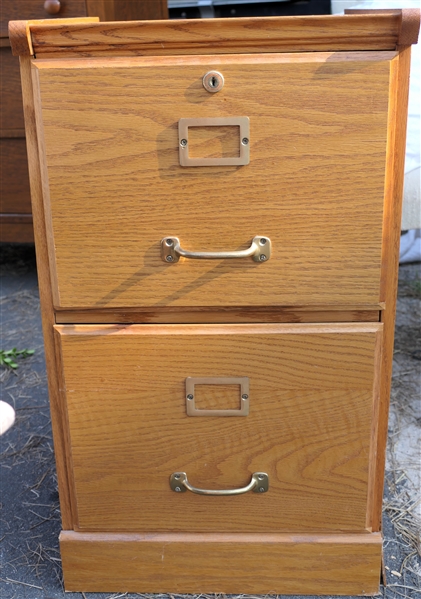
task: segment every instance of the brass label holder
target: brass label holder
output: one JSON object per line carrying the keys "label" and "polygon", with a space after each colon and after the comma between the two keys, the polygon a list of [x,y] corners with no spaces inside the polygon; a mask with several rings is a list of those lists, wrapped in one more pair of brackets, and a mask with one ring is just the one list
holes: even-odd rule
{"label": "brass label holder", "polygon": [[[247,416],[249,413],[249,377],[187,377],[185,382],[186,394],[186,410],[188,416],[211,416],[215,417],[240,416]],[[195,385],[240,385],[240,400],[241,404],[239,409],[214,410],[210,409],[198,409],[195,405]]]}
{"label": "brass label holder", "polygon": [[[181,118],[178,123],[179,143],[179,153],[180,165],[186,167],[193,166],[218,166],[247,165],[250,161],[250,126],[248,117],[230,117],[228,118]],[[236,157],[204,158],[195,158],[189,157],[189,137],[188,135],[189,127],[204,127],[207,126],[235,126],[239,127],[239,137],[240,155]]]}

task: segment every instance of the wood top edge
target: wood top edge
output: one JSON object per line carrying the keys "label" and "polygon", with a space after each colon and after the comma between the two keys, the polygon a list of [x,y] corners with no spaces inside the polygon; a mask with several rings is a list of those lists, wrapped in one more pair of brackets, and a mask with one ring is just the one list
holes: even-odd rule
{"label": "wood top edge", "polygon": [[71,52],[94,55],[99,51],[128,50],[132,51],[165,52],[169,54],[182,54],[193,50],[200,54],[202,48],[207,47],[212,43],[212,48],[227,49],[231,53],[251,52],[281,52],[286,48],[290,51],[297,51],[346,50],[389,50],[401,45],[410,45],[418,39],[420,11],[416,9],[368,11],[342,15],[325,15],[223,19],[202,19],[147,21],[122,21],[101,23],[95,18],[50,20],[12,21],[8,24],[13,55],[35,55],[39,52],[56,54]]}
{"label": "wood top edge", "polygon": [[[409,8],[407,9],[379,9],[375,11],[378,14],[394,14],[394,15],[398,14],[400,18],[400,27],[397,45],[404,46],[412,45],[418,43],[421,15],[421,9],[413,8],[414,9]],[[372,13],[372,11],[365,9],[345,9],[345,15],[362,15]]]}
{"label": "wood top edge", "polygon": [[31,28],[35,23],[39,26],[47,25],[47,29],[51,29],[51,25],[56,25],[60,28],[67,26],[95,23],[99,22],[99,17],[75,17],[77,18],[55,19],[53,24],[49,19],[9,21],[8,25],[9,37],[9,42],[14,56],[30,56],[34,55],[31,33]]}

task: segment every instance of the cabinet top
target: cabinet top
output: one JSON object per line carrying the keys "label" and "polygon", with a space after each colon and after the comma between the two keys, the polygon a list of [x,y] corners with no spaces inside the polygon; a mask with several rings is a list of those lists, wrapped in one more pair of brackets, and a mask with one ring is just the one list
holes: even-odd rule
{"label": "cabinet top", "polygon": [[303,16],[256,18],[111,22],[99,23],[97,18],[63,19],[53,21],[10,21],[9,32],[13,53],[20,56],[27,55],[46,58],[110,56],[148,56],[200,54],[204,55],[294,52],[390,50],[417,43],[420,21],[420,10],[416,9],[393,10],[349,11],[344,15]]}

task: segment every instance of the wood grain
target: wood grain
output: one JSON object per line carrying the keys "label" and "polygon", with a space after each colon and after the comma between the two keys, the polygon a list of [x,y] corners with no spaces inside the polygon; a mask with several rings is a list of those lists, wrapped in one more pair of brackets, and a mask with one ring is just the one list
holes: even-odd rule
{"label": "wood grain", "polygon": [[[398,262],[409,48],[394,49],[400,38],[416,31],[397,13],[304,19],[287,19],[198,22],[54,25],[49,33],[43,24],[27,24],[38,54],[32,62],[34,90],[27,57],[22,67],[44,330],[63,522],[65,531],[61,539],[67,590],[97,591],[268,593],[375,593],[378,589],[381,547],[380,524]],[[181,169],[178,164],[177,125],[179,117],[251,116],[251,165],[245,168]],[[250,415],[243,418],[189,418],[184,411],[186,376],[248,376],[250,380]],[[159,239],[176,234],[188,249],[214,250],[243,248],[254,234],[270,235],[275,251],[265,265],[188,263],[169,266],[159,260]],[[271,482],[268,494],[217,498],[172,493],[167,478],[175,470],[185,470],[194,486],[213,488],[244,486],[253,471],[267,471]],[[197,131],[193,153],[233,152],[232,132]],[[197,387],[199,408],[232,408],[238,400],[238,389]],[[217,95],[204,93],[200,77],[213,67],[224,73],[226,85]],[[339,52],[366,47],[393,51]],[[14,226],[28,225],[18,213]],[[132,322],[221,324],[136,324]],[[272,54],[288,48],[296,54]]]}
{"label": "wood grain", "polygon": [[320,307],[316,307],[311,310],[299,307],[287,308],[258,307],[252,308],[228,308],[222,307],[211,309],[191,308],[187,309],[164,309],[160,308],[155,310],[124,309],[118,310],[83,310],[56,311],[56,324],[71,324],[152,323],[171,324],[217,323],[258,322],[298,323],[305,322],[321,323],[342,322],[379,322],[379,311],[382,307],[381,303],[379,306],[349,307],[345,310],[324,310]]}
{"label": "wood grain", "polygon": [[100,23],[96,25],[57,25],[31,24],[31,35],[36,55],[69,53],[87,56],[110,55],[111,53],[144,55],[193,54],[237,54],[287,52],[394,50],[399,39],[401,20],[401,10],[391,14],[309,16],[231,19],[211,19],[133,22],[129,23]]}
{"label": "wood grain", "polygon": [[73,527],[71,486],[72,480],[69,475],[68,464],[69,447],[68,442],[68,426],[65,411],[61,402],[61,397],[58,392],[58,369],[54,341],[54,314],[52,301],[50,275],[48,267],[47,236],[43,204],[39,154],[35,118],[31,72],[31,57],[20,56],[21,76],[26,136],[34,228],[34,234],[36,246],[37,269],[39,285],[42,321],[48,380],[48,388],[54,440],[54,446],[60,502],[62,524],[63,528],[71,529]]}
{"label": "wood grain", "polygon": [[[77,504],[77,529],[84,531],[298,532],[365,531],[366,520],[368,473],[374,394],[374,373],[380,361],[375,342],[381,334],[381,324],[298,325],[212,325],[56,326],[63,368],[62,401],[67,403]],[[244,418],[193,418],[186,416],[185,377],[250,377],[250,415]],[[263,496],[252,493],[235,497],[205,497],[188,493],[180,495],[170,490],[168,478],[175,471],[185,471],[194,486],[220,489],[244,486],[254,471],[268,472],[271,490]]]}
{"label": "wood grain", "polygon": [[29,183],[29,177],[27,163],[27,156],[25,139],[11,138],[0,138],[0,161],[1,167],[0,190],[0,213],[31,214],[31,207]]}
{"label": "wood grain", "polygon": [[[283,307],[324,305],[327,309],[351,304],[378,305],[379,293],[390,53],[367,56],[328,53],[315,56],[225,57],[184,57],[182,61],[165,58],[160,66],[151,66],[149,59],[105,60],[76,62],[37,60],[33,62],[46,211],[49,218],[50,266],[58,282],[54,289],[55,307],[70,308],[251,306],[264,304]],[[184,168],[179,166],[177,125],[179,117],[249,115],[251,163],[245,167],[208,167]],[[208,251],[244,248],[256,234],[271,237],[274,251],[269,262],[258,264],[249,259],[225,261],[182,260],[173,266],[162,262],[159,242],[165,235],[178,235],[184,248]],[[202,75],[214,66],[224,73],[226,84],[221,92],[211,95],[202,88]],[[257,85],[244,89],[244,80],[254,79]]]}
{"label": "wood grain", "polygon": [[293,536],[278,534],[146,534],[98,534],[61,532],[60,545],[64,567],[65,587],[67,591],[108,592],[176,593],[285,594],[316,594],[369,595],[379,593],[382,542],[380,534],[350,535],[318,535]]}
{"label": "wood grain", "polygon": [[[412,8],[414,9],[403,9],[401,12],[401,19],[400,28],[397,45],[402,46],[416,44],[418,40],[420,25],[420,9]],[[373,14],[373,10],[359,9],[354,9],[345,9],[345,15],[366,14]],[[376,9],[376,14],[396,13],[396,9]]]}
{"label": "wood grain", "polygon": [[391,62],[391,88],[389,112],[389,125],[386,179],[385,184],[385,207],[383,228],[384,234],[382,261],[381,298],[385,303],[385,309],[381,316],[381,320],[384,324],[384,343],[381,372],[381,398],[379,408],[377,460],[375,479],[375,498],[373,504],[373,530],[381,530],[382,501],[384,482],[384,474],[388,428],[388,419],[392,370],[398,276],[404,172],[410,64],[411,47],[402,48],[398,56]]}
{"label": "wood grain", "polygon": [[0,115],[0,129],[24,129],[24,124],[21,89],[20,85],[19,60],[12,55],[10,48],[0,48],[0,67],[1,71],[0,86],[1,108]]}

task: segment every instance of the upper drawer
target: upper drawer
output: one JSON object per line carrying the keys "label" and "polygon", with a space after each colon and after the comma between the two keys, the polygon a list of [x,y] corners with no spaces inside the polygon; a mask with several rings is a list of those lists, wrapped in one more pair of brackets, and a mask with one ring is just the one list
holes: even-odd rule
{"label": "upper drawer", "polygon": [[[218,306],[378,304],[379,298],[390,66],[394,53],[359,53],[237,56],[34,60],[33,67],[51,267],[54,274],[54,300],[56,307]],[[248,117],[250,162],[245,165],[181,166],[179,155],[179,119],[229,118]],[[178,237],[183,249],[205,252],[246,249],[256,235],[270,238],[273,246],[270,261],[258,263],[249,258],[229,260],[196,260],[183,258],[177,263],[166,263],[161,259],[160,241],[167,236]],[[243,132],[233,120],[234,125],[188,127],[188,153],[193,158],[224,158],[238,155]],[[220,92],[210,93],[202,86],[203,75],[212,68],[222,73],[226,82]]]}
{"label": "upper drawer", "polygon": [[0,36],[5,37],[8,33],[8,22],[12,20],[61,18],[66,18],[82,16],[86,15],[86,0],[59,0],[59,3],[49,0],[2,0],[2,8],[0,22]]}

